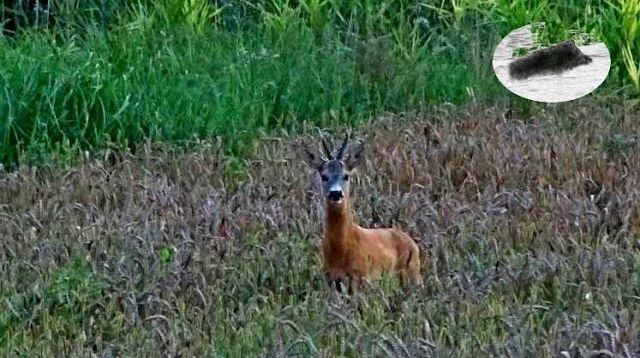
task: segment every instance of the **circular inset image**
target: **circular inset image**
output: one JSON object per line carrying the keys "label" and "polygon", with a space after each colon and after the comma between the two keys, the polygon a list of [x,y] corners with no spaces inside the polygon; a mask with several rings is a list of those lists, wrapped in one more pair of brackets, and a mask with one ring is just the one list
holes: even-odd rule
{"label": "circular inset image", "polygon": [[579,45],[572,39],[552,45],[541,46],[532,29],[544,28],[544,23],[525,25],[513,31],[504,38],[495,49],[493,59],[493,66],[494,72],[502,84],[509,90],[519,96],[533,101],[553,103],[570,101],[584,96],[590,93],[603,83],[609,72],[611,61],[608,49],[604,43],[592,43],[584,45]]}

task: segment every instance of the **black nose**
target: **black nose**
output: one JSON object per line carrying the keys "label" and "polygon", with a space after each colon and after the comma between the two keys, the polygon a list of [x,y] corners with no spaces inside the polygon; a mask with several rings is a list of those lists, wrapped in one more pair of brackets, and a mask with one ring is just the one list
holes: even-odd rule
{"label": "black nose", "polygon": [[330,191],[328,195],[328,198],[333,201],[338,201],[338,200],[342,199],[343,196],[342,191],[336,190],[332,191]]}

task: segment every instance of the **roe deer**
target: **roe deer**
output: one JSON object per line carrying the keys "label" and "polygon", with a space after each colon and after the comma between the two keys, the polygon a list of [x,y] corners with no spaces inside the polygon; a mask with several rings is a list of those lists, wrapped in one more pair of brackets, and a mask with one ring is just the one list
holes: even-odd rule
{"label": "roe deer", "polygon": [[361,285],[371,279],[379,279],[384,272],[397,277],[405,284],[408,279],[421,286],[419,248],[409,235],[396,228],[378,229],[369,229],[361,227],[354,221],[349,194],[350,176],[355,168],[363,162],[364,144],[360,142],[354,146],[348,146],[349,137],[347,133],[340,148],[334,157],[328,144],[323,137],[322,142],[326,158],[323,158],[319,153],[312,151],[304,144],[302,145],[304,158],[309,165],[318,171],[322,181],[323,193],[326,199],[326,219],[322,247],[324,259],[324,270],[330,285],[335,285],[336,290],[341,294],[343,282],[353,292],[360,289]]}

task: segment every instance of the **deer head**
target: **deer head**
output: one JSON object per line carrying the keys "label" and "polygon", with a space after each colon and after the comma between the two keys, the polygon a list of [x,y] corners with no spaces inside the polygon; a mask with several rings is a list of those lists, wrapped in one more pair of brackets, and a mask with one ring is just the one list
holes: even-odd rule
{"label": "deer head", "polygon": [[321,178],[322,182],[323,193],[329,204],[336,205],[340,205],[345,197],[349,197],[349,187],[350,177],[354,169],[362,163],[364,146],[361,141],[354,145],[349,145],[349,135],[347,134],[335,156],[332,154],[333,150],[325,138],[322,138],[322,146],[324,150],[324,157],[318,152],[310,150],[307,146],[303,144],[303,155],[307,163],[318,172]]}

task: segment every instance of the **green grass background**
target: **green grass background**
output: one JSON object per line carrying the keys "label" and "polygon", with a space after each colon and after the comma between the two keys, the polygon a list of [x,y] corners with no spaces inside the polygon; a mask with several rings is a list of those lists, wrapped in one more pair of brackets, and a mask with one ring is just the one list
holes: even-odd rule
{"label": "green grass background", "polygon": [[11,169],[20,161],[41,164],[55,159],[64,161],[83,150],[93,151],[109,144],[132,148],[146,139],[184,143],[196,138],[223,136],[227,152],[239,156],[258,130],[293,129],[303,121],[325,126],[334,123],[353,124],[381,111],[428,110],[435,103],[508,100],[521,107],[530,105],[512,95],[498,83],[490,67],[493,49],[500,39],[515,28],[536,21],[546,21],[552,37],[565,38],[579,30],[607,43],[613,62],[609,78],[598,92],[620,91],[620,95],[637,99],[640,41],[638,21],[640,6],[636,0],[551,2],[547,1],[460,0],[454,1],[339,1],[333,0],[271,1],[141,0],[135,1],[59,0],[51,14],[56,23],[48,27],[30,18],[28,10],[17,16],[22,28],[17,35],[0,37],[0,163]]}

